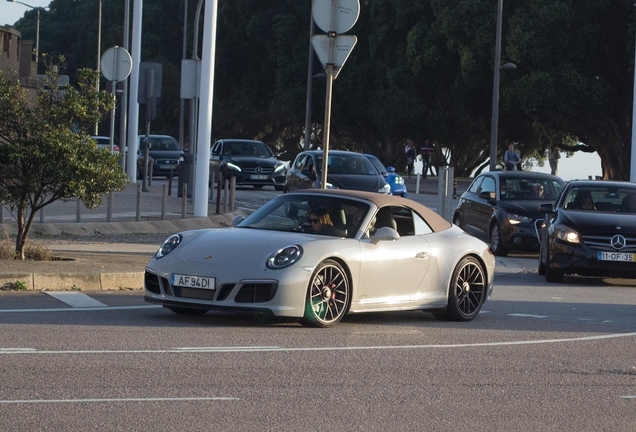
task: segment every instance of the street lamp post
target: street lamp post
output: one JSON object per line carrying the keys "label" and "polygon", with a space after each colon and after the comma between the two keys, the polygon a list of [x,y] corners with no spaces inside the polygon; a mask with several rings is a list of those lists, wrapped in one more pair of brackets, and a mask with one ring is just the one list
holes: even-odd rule
{"label": "street lamp post", "polygon": [[495,58],[494,65],[493,92],[491,124],[490,160],[489,170],[493,172],[496,168],[497,156],[498,128],[499,102],[500,78],[500,69],[512,69],[517,67],[514,63],[506,63],[501,66],[501,44],[502,18],[503,0],[498,0],[496,32]]}
{"label": "street lamp post", "polygon": [[[101,69],[100,61],[101,57],[101,37],[102,15],[102,0],[99,0],[98,24],[98,29],[97,52],[97,66],[96,70],[100,73]],[[99,134],[99,120],[95,125],[94,130],[94,134],[97,135]],[[100,81],[99,77],[96,81],[96,92],[99,92],[100,86]]]}
{"label": "street lamp post", "polygon": [[499,98],[500,76],[501,54],[501,39],[502,17],[503,0],[498,0],[496,31],[495,57],[494,66],[493,93],[492,105],[491,126],[490,159],[490,171],[495,171],[497,154],[498,124]]}
{"label": "street lamp post", "polygon": [[37,72],[37,68],[39,56],[39,39],[40,17],[40,11],[41,7],[35,7],[20,1],[14,0],[6,0],[9,2],[17,3],[30,8],[32,9],[36,9],[37,13],[36,34],[36,46],[35,50],[36,58],[35,63],[36,61],[36,74]]}

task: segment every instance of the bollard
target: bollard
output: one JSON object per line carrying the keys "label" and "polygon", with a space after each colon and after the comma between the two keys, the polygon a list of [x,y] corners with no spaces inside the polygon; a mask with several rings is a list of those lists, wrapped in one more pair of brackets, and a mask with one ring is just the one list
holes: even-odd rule
{"label": "bollard", "polygon": [[81,202],[78,198],[76,201],[76,222],[81,222]]}
{"label": "bollard", "polygon": [[0,224],[4,223],[4,204],[3,206],[0,202]]}
{"label": "bollard", "polygon": [[184,182],[182,185],[182,218],[184,219],[186,218],[187,202],[187,196],[188,184]]}
{"label": "bollard", "polygon": [[236,178],[237,177],[233,176],[230,179],[230,188],[229,203],[229,207],[230,211],[234,211],[235,209],[235,196],[236,182]]}
{"label": "bollard", "polygon": [[223,183],[221,178],[217,184],[216,206],[216,214],[220,214],[221,196],[222,185]]}
{"label": "bollard", "polygon": [[113,217],[113,208],[114,192],[110,191],[108,195],[107,214],[107,220],[108,222],[112,222]]}
{"label": "bollard", "polygon": [[222,213],[226,213],[227,211],[227,207],[229,191],[229,179],[226,179],[224,182],[223,196],[222,203]]}
{"label": "bollard", "polygon": [[452,189],[454,169],[453,167],[443,166],[438,169],[438,208],[437,210],[438,214],[448,221],[452,223],[452,210],[453,212],[452,203]]}
{"label": "bollard", "polygon": [[173,178],[173,174],[174,170],[172,169],[171,168],[168,178],[168,196],[171,196],[172,186]]}
{"label": "bollard", "polygon": [[141,213],[141,198],[142,186],[141,184],[137,184],[137,191],[136,210],[136,221],[140,221]]}
{"label": "bollard", "polygon": [[161,220],[165,220],[166,212],[166,210],[167,190],[169,189],[165,184],[163,185],[162,186],[162,195],[161,214]]}
{"label": "bollard", "polygon": [[216,176],[216,172],[215,171],[211,171],[211,177],[209,191],[209,199],[211,202],[214,198],[214,192]]}
{"label": "bollard", "polygon": [[44,207],[39,211],[40,215],[40,223],[44,223],[45,221],[45,207]]}
{"label": "bollard", "polygon": [[418,194],[420,193],[420,186],[421,174],[418,173],[417,175],[416,184],[416,189],[415,193]]}

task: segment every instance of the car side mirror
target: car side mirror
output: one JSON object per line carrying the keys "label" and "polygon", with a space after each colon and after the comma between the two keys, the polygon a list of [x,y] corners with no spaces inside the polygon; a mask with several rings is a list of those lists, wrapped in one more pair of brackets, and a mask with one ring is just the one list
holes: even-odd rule
{"label": "car side mirror", "polygon": [[395,229],[388,227],[380,227],[371,239],[371,244],[376,244],[381,241],[394,241],[399,239],[400,237],[399,233]]}
{"label": "car side mirror", "polygon": [[395,168],[392,166],[388,166],[387,169],[388,172],[391,173],[395,173]]}
{"label": "car side mirror", "polygon": [[479,198],[490,201],[494,201],[495,199],[495,195],[493,192],[483,191],[478,194]]}
{"label": "car side mirror", "polygon": [[546,214],[554,213],[555,211],[555,205],[552,203],[545,203],[539,205],[539,213]]}
{"label": "car side mirror", "polygon": [[245,218],[245,217],[241,215],[236,215],[232,220],[232,225],[235,227],[242,222]]}

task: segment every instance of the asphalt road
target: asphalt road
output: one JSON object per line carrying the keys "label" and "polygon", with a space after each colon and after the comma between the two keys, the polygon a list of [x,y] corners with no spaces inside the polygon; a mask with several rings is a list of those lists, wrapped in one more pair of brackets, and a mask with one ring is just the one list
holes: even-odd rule
{"label": "asphalt road", "polygon": [[348,316],[333,329],[309,329],[290,322],[264,322],[253,316],[213,313],[198,317],[183,317],[143,302],[141,292],[72,293],[63,300],[46,293],[2,293],[0,307],[0,410],[3,431],[50,430],[153,430],[266,430],[287,431],[324,430],[547,431],[633,431],[636,424],[636,282],[568,277],[564,284],[548,284],[536,274],[505,273],[497,276],[495,293],[476,320],[468,323],[441,322],[420,311]]}

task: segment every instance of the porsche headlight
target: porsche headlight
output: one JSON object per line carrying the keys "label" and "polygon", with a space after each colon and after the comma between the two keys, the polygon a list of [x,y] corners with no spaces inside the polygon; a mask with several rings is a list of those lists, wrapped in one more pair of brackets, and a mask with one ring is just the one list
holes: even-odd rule
{"label": "porsche headlight", "polygon": [[556,238],[569,243],[580,243],[580,239],[578,234],[576,231],[565,225],[558,225],[554,227],[554,235]]}
{"label": "porsche headlight", "polygon": [[238,171],[240,172],[242,171],[240,167],[232,163],[228,162],[227,164],[227,168],[230,170]]}
{"label": "porsche headlight", "polygon": [[396,176],[394,180],[396,185],[404,185],[405,183],[404,178],[400,176]]}
{"label": "porsche headlight", "polygon": [[508,216],[510,223],[514,225],[514,224],[518,224],[523,222],[526,223],[532,223],[533,219],[530,217],[520,215],[516,214],[510,214],[509,212]]}
{"label": "porsche headlight", "polygon": [[182,236],[180,234],[176,234],[171,236],[166,240],[154,256],[158,259],[165,256],[171,252],[179,245],[182,240]]}
{"label": "porsche headlight", "polygon": [[285,268],[292,265],[300,259],[303,253],[302,247],[298,245],[291,245],[279,250],[271,255],[267,261],[266,265],[268,269],[276,270]]}
{"label": "porsche headlight", "polygon": [[389,194],[391,193],[391,189],[389,184],[387,183],[385,183],[383,187],[378,190],[379,193],[385,194]]}

